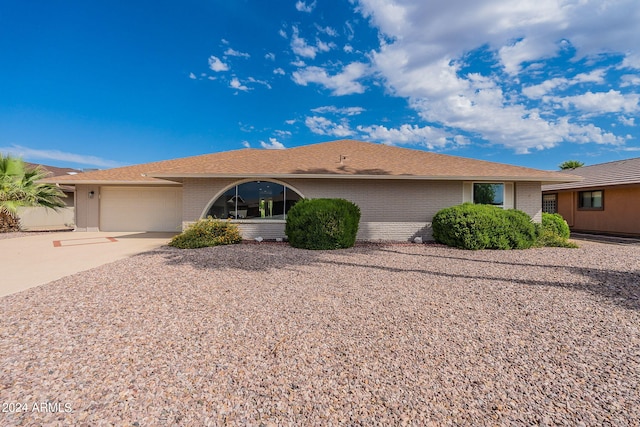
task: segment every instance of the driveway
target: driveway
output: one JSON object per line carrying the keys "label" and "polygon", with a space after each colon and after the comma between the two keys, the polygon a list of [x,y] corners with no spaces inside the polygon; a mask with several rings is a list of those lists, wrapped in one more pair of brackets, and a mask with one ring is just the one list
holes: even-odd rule
{"label": "driveway", "polygon": [[0,297],[50,282],[54,280],[143,252],[152,250],[166,244],[175,233],[141,233],[121,232],[117,233],[97,232],[54,232],[0,240],[0,261],[2,265],[2,280],[0,284]]}

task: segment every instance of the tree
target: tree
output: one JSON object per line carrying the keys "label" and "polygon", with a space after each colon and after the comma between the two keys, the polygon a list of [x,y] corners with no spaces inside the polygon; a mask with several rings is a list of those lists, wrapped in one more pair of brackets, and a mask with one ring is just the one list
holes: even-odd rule
{"label": "tree", "polygon": [[56,210],[65,206],[61,198],[66,197],[62,191],[53,184],[38,182],[47,176],[47,172],[41,168],[29,169],[21,159],[9,156],[5,156],[0,153],[0,232],[19,231],[18,208],[41,206]]}
{"label": "tree", "polygon": [[576,160],[569,160],[560,164],[559,167],[562,170],[566,170],[575,169],[584,166],[584,163]]}
{"label": "tree", "polygon": [[493,205],[496,197],[496,193],[495,184],[486,184],[476,184],[474,187],[474,203],[479,204],[486,204]]}

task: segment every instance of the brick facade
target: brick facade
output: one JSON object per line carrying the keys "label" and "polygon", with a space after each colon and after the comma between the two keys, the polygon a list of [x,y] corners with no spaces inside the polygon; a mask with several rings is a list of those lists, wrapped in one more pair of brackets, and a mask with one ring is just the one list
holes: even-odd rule
{"label": "brick facade", "polygon": [[[431,221],[434,214],[443,207],[462,203],[462,183],[457,181],[382,180],[330,179],[288,179],[280,182],[299,192],[304,198],[344,198],[357,204],[361,210],[361,221],[358,236],[358,240],[411,240],[416,237],[422,237],[424,241],[431,239]],[[183,184],[183,220],[185,226],[202,217],[216,197],[238,181],[231,179],[187,179]],[[284,221],[254,220],[238,221],[244,237],[249,239],[259,236],[269,239],[284,237]]]}
{"label": "brick facade", "polygon": [[541,186],[541,182],[516,182],[515,208],[528,214],[534,222],[540,223],[542,220],[542,207]]}

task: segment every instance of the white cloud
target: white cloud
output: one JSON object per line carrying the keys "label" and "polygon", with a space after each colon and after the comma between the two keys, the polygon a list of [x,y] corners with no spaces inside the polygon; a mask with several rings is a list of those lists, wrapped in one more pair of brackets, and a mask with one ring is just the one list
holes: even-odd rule
{"label": "white cloud", "polygon": [[442,129],[429,126],[420,127],[416,125],[404,124],[397,128],[388,128],[384,126],[377,125],[369,126],[358,126],[357,130],[366,135],[366,139],[380,142],[391,145],[403,144],[420,145],[427,147],[429,149],[443,148],[453,145],[464,145],[468,142],[463,138],[459,137],[454,137]]}
{"label": "white cloud", "polygon": [[282,138],[283,137],[288,137],[292,136],[292,132],[291,131],[279,130],[275,130],[274,133],[278,136]]}
{"label": "white cloud", "polygon": [[284,75],[287,73],[283,70],[285,69],[279,68],[277,68],[273,70],[273,73],[279,75]]}
{"label": "white cloud", "polygon": [[[564,141],[619,144],[625,139],[595,126],[572,123],[571,119],[519,103],[519,93],[511,89],[524,72],[545,72],[545,61],[561,54],[574,54],[574,62],[594,57],[591,66],[598,63],[598,55],[615,53],[626,56],[621,66],[632,68],[640,66],[639,58],[628,53],[637,51],[636,41],[640,39],[640,28],[637,24],[640,4],[637,0],[620,0],[616,2],[603,2],[596,0],[565,1],[547,0],[524,0],[509,2],[502,0],[427,2],[420,0],[354,0],[359,11],[381,32],[380,47],[371,53],[372,72],[380,76],[390,94],[408,99],[411,105],[426,121],[459,130],[520,152],[552,147]],[[565,99],[565,103],[594,112],[619,111],[638,111],[635,96],[610,93],[605,96],[593,95]],[[533,99],[556,95],[554,91],[580,84],[585,85],[603,83],[605,70],[598,70],[572,77],[558,76],[538,85],[525,88],[523,94]],[[463,66],[468,53],[483,49],[492,55],[499,68],[488,76],[464,75]],[[604,101],[605,107],[596,107],[596,101]],[[320,74],[315,80],[322,81]],[[508,81],[500,72],[506,73]]]}
{"label": "white cloud", "polygon": [[639,53],[635,51],[630,52],[625,58],[623,62],[622,67],[627,68],[632,68],[638,70],[640,70],[640,53]]}
{"label": "white cloud", "polygon": [[579,73],[571,80],[576,83],[593,83],[600,84],[604,83],[605,79],[604,77],[607,70],[603,68],[597,69],[587,73]]}
{"label": "white cloud", "polygon": [[250,58],[250,54],[242,52],[237,51],[231,48],[228,48],[224,53],[224,55],[229,56],[239,57],[246,58]]}
{"label": "white cloud", "polygon": [[259,141],[262,148],[267,149],[285,149],[286,147],[280,142],[275,138],[269,138],[269,142],[267,143],[263,141]]}
{"label": "white cloud", "polygon": [[301,12],[309,13],[313,11],[316,6],[316,1],[308,5],[303,1],[297,1],[295,5],[296,9]]}
{"label": "white cloud", "polygon": [[368,72],[368,66],[357,61],[346,66],[340,73],[333,75],[329,75],[325,69],[315,66],[310,66],[293,72],[292,77],[295,83],[299,85],[306,86],[310,83],[314,83],[319,84],[332,91],[332,94],[338,96],[365,92],[365,88],[358,80],[366,76]]}
{"label": "white cloud", "polygon": [[628,74],[627,75],[623,75],[621,78],[621,87],[638,86],[640,86],[640,75]]}
{"label": "white cloud", "polygon": [[316,56],[318,50],[317,47],[309,45],[304,38],[300,38],[298,27],[293,26],[293,33],[291,39],[291,46],[294,53],[299,56],[307,58],[314,59]]}
{"label": "white cloud", "polygon": [[321,52],[328,52],[337,46],[333,43],[326,43],[318,39],[316,41],[316,46],[318,51]]}
{"label": "white cloud", "polygon": [[245,148],[251,148],[251,146],[249,142],[245,140],[241,142],[241,145]]}
{"label": "white cloud", "polygon": [[341,107],[341,108],[334,106],[321,106],[323,107],[318,107],[311,110],[312,112],[320,114],[324,114],[329,113],[342,115],[353,116],[358,115],[367,110],[361,107]]}
{"label": "white cloud", "polygon": [[276,57],[277,56],[273,53],[269,52],[270,53],[265,54],[265,59],[272,60],[270,61],[275,61]]}
{"label": "white cloud", "polygon": [[326,135],[340,137],[347,137],[352,135],[355,133],[350,128],[347,122],[337,123],[320,116],[314,116],[305,118],[305,124],[313,133],[321,135]]}
{"label": "white cloud", "polygon": [[234,77],[230,82],[229,86],[234,89],[242,91],[248,91],[251,89],[245,85],[242,84],[238,78]]}
{"label": "white cloud", "polygon": [[553,78],[537,85],[523,87],[522,92],[524,95],[532,99],[540,99],[557,89],[563,90],[575,85],[587,83],[595,83],[600,84],[604,82],[605,69],[596,69],[591,72],[578,74],[572,78]]}
{"label": "white cloud", "polygon": [[208,59],[209,67],[210,69],[217,72],[227,71],[229,70],[229,66],[221,61],[218,57],[214,56],[210,56],[209,61]]}
{"label": "white cloud", "polygon": [[528,86],[523,88],[522,91],[524,95],[532,99],[540,99],[557,88],[562,87],[568,86],[569,80],[565,78],[554,78],[537,85]]}
{"label": "white cloud", "polygon": [[338,32],[333,28],[328,26],[326,27],[322,27],[317,24],[316,23],[316,27],[319,32],[330,36],[332,37],[336,37],[338,36]]}
{"label": "white cloud", "polygon": [[249,77],[247,80],[248,82],[262,85],[270,89],[272,88],[271,84],[268,81],[256,79],[252,77]]}
{"label": "white cloud", "polygon": [[189,77],[189,78],[193,80],[197,79],[197,76],[192,72],[190,72]]}
{"label": "white cloud", "polygon": [[633,117],[628,117],[620,116],[618,119],[620,123],[621,123],[626,126],[633,127],[635,126],[635,118]]}
{"label": "white cloud", "polygon": [[328,52],[336,47],[335,43],[332,42],[328,43],[316,38],[315,46],[310,44],[305,39],[301,37],[297,25],[292,27],[291,45],[292,51],[298,56],[311,59],[315,59],[318,53],[323,52]]}
{"label": "white cloud", "polygon": [[0,152],[23,158],[24,160],[36,163],[41,163],[49,161],[56,161],[103,168],[110,168],[123,166],[122,163],[94,156],[65,152],[57,150],[50,150],[34,149],[18,145],[10,145],[12,146],[0,147]]}
{"label": "white cloud", "polygon": [[629,113],[633,113],[640,110],[639,103],[640,99],[640,95],[634,94],[623,94],[618,91],[612,90],[606,92],[587,92],[581,95],[562,97],[550,97],[550,99],[563,105],[564,108],[574,107],[581,111],[588,113],[615,113],[620,112]]}

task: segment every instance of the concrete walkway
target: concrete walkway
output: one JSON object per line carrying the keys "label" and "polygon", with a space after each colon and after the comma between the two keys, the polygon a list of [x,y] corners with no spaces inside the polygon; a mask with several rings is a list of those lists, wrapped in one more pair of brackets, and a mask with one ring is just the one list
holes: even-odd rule
{"label": "concrete walkway", "polygon": [[121,232],[117,233],[99,232],[54,232],[0,240],[0,268],[2,280],[0,280],[0,297],[53,281],[69,275],[160,247],[166,244],[175,233],[141,233]]}

